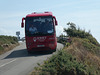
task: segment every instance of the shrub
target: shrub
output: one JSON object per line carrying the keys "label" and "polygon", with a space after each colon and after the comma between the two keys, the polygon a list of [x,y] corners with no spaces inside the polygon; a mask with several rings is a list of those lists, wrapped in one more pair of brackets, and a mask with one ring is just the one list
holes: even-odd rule
{"label": "shrub", "polygon": [[[100,55],[99,51],[100,51],[100,47],[98,45],[99,45],[96,41],[93,41],[95,39],[93,38],[92,40],[84,39],[82,40],[82,42],[81,42],[85,49],[97,55]],[[92,42],[91,42],[92,41]]]}
{"label": "shrub", "polygon": [[16,37],[12,36],[7,36],[1,35],[0,38],[0,45],[3,44],[13,44],[18,43],[18,41]]}
{"label": "shrub", "polygon": [[52,56],[49,60],[45,61],[43,66],[40,66],[40,68],[38,72],[39,72],[39,75],[88,75],[87,69],[86,66],[85,66],[82,64],[76,61],[76,59],[72,57],[73,56],[67,53],[65,52],[67,51],[62,50],[60,51],[56,54]]}
{"label": "shrub", "polygon": [[97,41],[90,33],[90,31],[86,32],[86,31],[79,28],[80,27],[76,28],[76,25],[73,23],[68,23],[69,27],[67,28],[68,29],[64,28],[64,33],[65,31],[67,35],[71,37],[75,37],[87,39],[89,40],[89,42],[97,46],[100,46],[100,45]]}
{"label": "shrub", "polygon": [[[17,46],[18,42],[17,38],[12,36],[8,36],[0,35],[0,54],[1,54],[5,52],[7,52],[5,51],[12,49],[10,47],[14,48],[12,46],[13,43],[15,45],[16,44]],[[5,45],[6,45],[6,46],[5,47]]]}

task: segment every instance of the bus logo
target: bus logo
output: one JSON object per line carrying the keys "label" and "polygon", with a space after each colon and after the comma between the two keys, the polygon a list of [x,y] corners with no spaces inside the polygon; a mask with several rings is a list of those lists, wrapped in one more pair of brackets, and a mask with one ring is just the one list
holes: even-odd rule
{"label": "bus logo", "polygon": [[47,38],[45,37],[34,37],[33,40],[35,43],[38,39],[38,41],[42,42]]}

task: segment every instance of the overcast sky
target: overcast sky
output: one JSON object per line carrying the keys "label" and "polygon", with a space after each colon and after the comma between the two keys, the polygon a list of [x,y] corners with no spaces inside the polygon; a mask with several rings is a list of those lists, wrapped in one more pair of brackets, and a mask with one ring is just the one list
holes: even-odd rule
{"label": "overcast sky", "polygon": [[86,30],[86,31],[90,30],[92,35],[100,42],[100,20],[99,22],[100,18],[100,0],[0,0],[0,35],[9,35],[16,36],[16,31],[20,31],[21,33],[20,37],[24,36],[24,29],[22,29],[20,23],[21,25],[21,21],[22,17],[24,17],[28,14],[32,13],[33,12],[38,12],[51,11],[56,17],[58,21],[58,26],[56,28],[57,32],[57,36],[59,36],[62,32],[63,34],[63,28],[68,26],[66,25],[68,22],[72,22],[74,23],[81,28]]}

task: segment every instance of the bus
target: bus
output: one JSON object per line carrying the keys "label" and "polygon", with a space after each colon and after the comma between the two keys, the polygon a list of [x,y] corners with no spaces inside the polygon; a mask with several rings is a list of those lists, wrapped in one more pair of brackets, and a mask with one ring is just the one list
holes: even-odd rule
{"label": "bus", "polygon": [[[53,16],[52,12],[47,12],[39,13],[36,12],[26,15],[26,17],[23,17],[22,20],[21,27],[24,28],[25,28],[25,38],[26,42],[26,46],[28,53],[31,53],[33,51],[47,51],[49,50],[54,52],[55,50],[56,52],[57,42],[56,33],[55,26],[57,25],[57,21],[55,16]],[[25,27],[24,26],[24,21],[25,23]]]}

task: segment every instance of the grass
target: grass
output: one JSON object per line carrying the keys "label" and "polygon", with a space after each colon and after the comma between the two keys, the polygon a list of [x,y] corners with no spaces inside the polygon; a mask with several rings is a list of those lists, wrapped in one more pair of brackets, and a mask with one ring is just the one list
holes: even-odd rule
{"label": "grass", "polygon": [[[66,46],[63,50],[57,51],[59,52],[55,54],[47,60],[43,62],[45,63],[41,65],[39,63],[38,65],[40,66],[34,68],[36,69],[29,75],[100,75],[100,58],[99,53],[96,52],[99,51],[100,51],[99,46],[94,44],[88,40],[83,38],[74,38],[76,37],[72,38],[72,42],[67,48]],[[86,43],[85,45],[83,44]]]}
{"label": "grass", "polygon": [[67,53],[66,51],[62,50],[60,51],[56,54],[54,55],[50,58],[49,59],[49,60],[43,62],[45,63],[41,66],[40,64],[40,66],[35,68],[35,72],[34,70],[31,75],[88,75],[87,69],[86,65],[84,65],[77,61],[76,58],[73,58],[72,55]]}
{"label": "grass", "polygon": [[19,41],[17,39],[16,37],[8,36],[2,36],[4,35],[0,36],[0,44],[5,44],[5,43],[10,44],[14,44]]}
{"label": "grass", "polygon": [[70,25],[70,27],[66,29],[67,28],[64,28],[64,32],[66,32],[69,37],[70,35],[71,39],[71,43],[69,43],[66,41],[62,39],[58,41],[61,42],[65,44],[65,48],[62,50],[58,51],[58,53],[57,53],[48,59],[49,60],[44,61],[44,64],[40,65],[39,63],[39,66],[35,68],[35,70],[30,74],[33,75],[100,75],[100,45],[97,41],[90,33],[91,32],[86,32],[86,31],[79,28],[76,28],[75,24],[71,23],[69,23]]}
{"label": "grass", "polygon": [[0,38],[0,54],[1,54],[13,48],[17,45],[18,45],[18,41],[16,37],[12,36],[7,36],[1,35]]}
{"label": "grass", "polygon": [[88,40],[80,38],[73,38],[73,42],[72,45],[71,45],[67,48],[64,49],[68,52],[68,53],[74,55],[72,56],[76,57],[77,60],[82,63],[88,66],[88,71],[89,71],[91,75],[93,74],[94,75],[100,75],[100,47],[99,46],[92,43]]}

